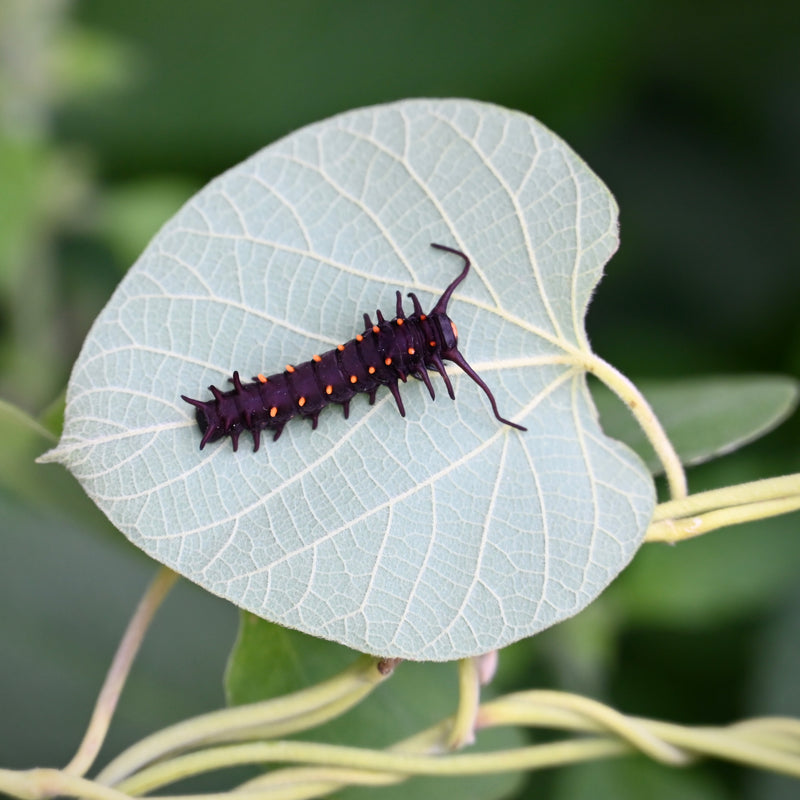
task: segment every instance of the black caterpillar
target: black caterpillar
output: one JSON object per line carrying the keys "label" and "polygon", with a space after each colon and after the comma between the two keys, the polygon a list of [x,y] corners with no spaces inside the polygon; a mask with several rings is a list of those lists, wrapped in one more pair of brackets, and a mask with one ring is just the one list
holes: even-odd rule
{"label": "black caterpillar", "polygon": [[277,441],[287,421],[298,414],[311,420],[312,430],[316,428],[320,411],[333,402],[341,404],[347,419],[351,399],[358,393],[368,393],[370,404],[374,403],[378,387],[385,386],[391,391],[402,417],[405,413],[397,379],[405,381],[410,374],[423,381],[433,399],[435,394],[427,371],[432,368],[442,376],[452,400],[455,394],[442,360],[452,361],[483,389],[489,399],[496,419],[523,432],[527,429],[500,416],[493,393],[457,350],[457,327],[447,315],[447,305],[454,290],[467,276],[471,263],[464,253],[441,244],[431,244],[435,248],[460,256],[464,262],[463,271],[447,288],[430,313],[426,316],[415,293],[409,293],[415,312],[406,318],[402,305],[401,292],[397,291],[396,318],[386,322],[381,311],[377,311],[377,324],[372,323],[368,314],[364,314],[365,330],[355,338],[302,364],[286,366],[285,371],[266,377],[259,373],[251,383],[242,384],[238,371],[232,374],[233,389],[224,393],[213,385],[209,387],[214,399],[203,402],[182,395],[182,399],[196,408],[196,419],[202,435],[200,448],[225,436],[231,436],[234,451],[238,450],[238,439],[243,430],[251,431],[255,452],[259,449],[261,430],[272,430]]}

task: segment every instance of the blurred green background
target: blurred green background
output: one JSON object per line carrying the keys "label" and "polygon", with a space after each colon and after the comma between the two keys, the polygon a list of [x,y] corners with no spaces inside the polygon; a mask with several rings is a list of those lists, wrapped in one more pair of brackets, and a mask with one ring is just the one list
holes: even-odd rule
{"label": "blurred green background", "polygon": [[[311,0],[129,3],[8,0],[0,8],[0,396],[39,416],[60,393],[91,321],[146,242],[183,201],[213,176],[289,131],[339,111],[410,96],[464,96],[495,102],[533,114],[569,142],[610,187],[621,206],[622,245],[594,299],[587,324],[595,349],[631,377],[800,370],[800,276],[797,235],[800,206],[800,13],[795,2],[659,2],[648,0],[532,2]],[[499,689],[542,686],[585,692],[631,713],[699,723],[721,723],[754,714],[800,714],[800,519],[795,515],[716,534],[676,547],[648,546],[599,602],[575,619],[502,653]],[[5,425],[0,489],[0,767],[65,764],[77,745],[117,639],[155,567],[100,521],[61,468],[28,466],[48,444]],[[109,754],[161,725],[222,704],[221,673],[235,633],[236,613],[227,604],[183,584],[160,615],[136,667],[105,752]],[[798,783],[710,762],[679,773],[632,759],[529,776],[515,796],[545,798],[785,798],[798,796]],[[692,490],[800,470],[800,422],[792,420],[756,445],[689,473]]]}

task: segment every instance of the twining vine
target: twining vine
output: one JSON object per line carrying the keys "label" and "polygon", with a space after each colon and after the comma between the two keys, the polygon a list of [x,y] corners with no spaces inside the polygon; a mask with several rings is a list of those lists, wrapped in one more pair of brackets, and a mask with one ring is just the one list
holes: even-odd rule
{"label": "twining vine", "polygon": [[[714,757],[800,778],[800,720],[787,717],[756,718],[722,726],[689,726],[625,715],[595,700],[560,691],[534,690],[518,692],[480,703],[480,686],[492,677],[494,654],[465,660],[459,663],[459,701],[452,717],[382,750],[284,739],[288,735],[310,730],[342,714],[364,700],[398,668],[398,662],[363,655],[332,679],[289,695],[200,715],[159,731],[122,752],[91,779],[86,778],[100,751],[131,666],[151,620],[179,576],[162,567],[134,613],[111,665],[83,739],[74,757],[64,769],[0,770],[0,791],[23,800],[43,800],[61,795],[101,800],[120,800],[147,794],[184,778],[242,764],[286,764],[232,789],[230,794],[195,796],[215,800],[246,790],[249,797],[276,800],[322,797],[350,785],[381,787],[415,776],[475,775],[546,768],[640,752],[666,765],[683,766],[699,758]],[[721,527],[800,509],[800,473],[672,499],[658,506],[647,535],[647,541],[676,541]],[[505,726],[541,727],[566,733],[564,740],[494,752],[461,752],[485,729]]]}

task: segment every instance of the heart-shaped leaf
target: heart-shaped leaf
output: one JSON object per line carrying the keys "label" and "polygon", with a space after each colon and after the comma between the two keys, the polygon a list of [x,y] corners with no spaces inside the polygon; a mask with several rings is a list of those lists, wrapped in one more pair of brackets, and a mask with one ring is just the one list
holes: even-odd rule
{"label": "heart-shaped leaf", "polygon": [[[461,100],[413,100],[350,112],[298,131],[249,158],[205,187],[159,232],[122,283],[88,335],[70,382],[64,434],[57,448],[44,458],[65,463],[114,523],[148,554],[212,591],[267,619],[371,653],[420,660],[447,660],[489,651],[560,621],[587,605],[630,559],[643,538],[654,505],[653,483],[636,455],[601,432],[586,386],[581,357],[589,352],[583,322],[589,298],[616,243],[616,205],[605,186],[563,142],[529,116],[486,104]],[[463,267],[458,257],[429,248],[435,242],[467,252],[475,267],[451,299],[448,312],[460,328],[459,348],[495,393],[500,413],[529,428],[524,433],[497,422],[481,389],[453,367],[456,400],[430,399],[419,381],[402,386],[408,416],[400,418],[388,391],[371,407],[359,396],[347,422],[335,407],[322,413],[317,431],[298,419],[289,424],[279,442],[233,453],[228,439],[198,450],[200,436],[191,410],[179,396],[203,397],[204,386],[223,383],[233,370],[270,374],[351,338],[362,329],[361,314],[379,307],[393,312],[395,290],[415,291],[428,309]]]}

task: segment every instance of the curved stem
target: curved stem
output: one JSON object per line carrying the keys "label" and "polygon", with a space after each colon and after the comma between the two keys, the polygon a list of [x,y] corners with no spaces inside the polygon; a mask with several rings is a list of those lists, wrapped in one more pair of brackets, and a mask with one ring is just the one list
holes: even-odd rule
{"label": "curved stem", "polygon": [[594,353],[581,352],[581,357],[584,368],[606,384],[628,407],[646,435],[663,465],[672,498],[676,500],[686,497],[688,492],[685,472],[677,454],[652,408],[636,386],[625,376]]}
{"label": "curved stem", "polygon": [[751,503],[720,510],[707,512],[701,515],[686,519],[664,520],[651,524],[645,538],[647,542],[665,542],[672,543],[695,537],[718,529],[800,510],[800,497],[796,498]]}
{"label": "curved stem", "polygon": [[790,512],[800,509],[800,474],[779,477],[752,482],[696,494],[682,499],[658,504],[645,540],[673,542],[699,535],[720,528]]}
{"label": "curved stem", "polygon": [[247,794],[249,800],[260,793],[268,796],[269,800],[302,800],[324,796],[349,786],[362,786],[377,787],[393,785],[406,780],[406,776],[334,767],[288,767],[273,770],[255,779],[237,787],[234,791],[238,794]]}
{"label": "curved stem", "polygon": [[632,752],[630,745],[605,737],[595,737],[544,744],[488,753],[460,754],[439,757],[386,751],[380,751],[300,741],[259,742],[207,749],[158,763],[125,780],[118,788],[126,793],[138,796],[178,780],[217,769],[237,765],[279,762],[315,764],[399,775],[476,775],[554,766],[594,758]]}
{"label": "curved stem", "polygon": [[775,734],[796,733],[797,727],[788,725],[785,719],[759,721],[758,739],[744,722],[724,727],[694,727],[623,715],[590,699],[564,693],[531,691],[510,695],[488,703],[481,707],[480,720],[486,726],[517,724],[552,727],[575,731],[595,732],[605,730],[612,731],[638,749],[659,760],[678,765],[691,756],[712,756],[793,776],[800,777],[800,749],[763,744]]}
{"label": "curved stem", "polygon": [[[538,724],[545,725],[557,722],[557,726],[575,730],[614,734],[654,760],[683,767],[689,760],[685,753],[651,733],[645,724],[593,699],[564,692],[548,690],[532,690],[512,694],[482,706],[480,719],[484,727],[502,724]],[[552,711],[556,711],[556,717],[551,716]]]}
{"label": "curved stem", "polygon": [[459,694],[458,705],[450,734],[448,738],[448,749],[456,750],[473,743],[475,738],[475,722],[480,701],[480,688],[481,684],[477,658],[463,658],[458,663],[458,669],[459,679],[458,684]]}
{"label": "curved stem", "polygon": [[98,782],[114,785],[151,762],[164,758],[177,751],[193,746],[234,738],[247,738],[253,735],[268,737],[278,731],[283,735],[305,729],[310,724],[316,725],[337,716],[360,701],[389,675],[390,671],[381,671],[382,660],[369,656],[362,656],[350,667],[328,681],[286,696],[248,705],[221,710],[198,716],[164,729],[140,741],[114,759],[97,777]]}
{"label": "curved stem", "polygon": [[165,567],[161,567],[142,598],[121,640],[100,692],[90,721],[78,750],[63,771],[66,775],[82,776],[88,771],[98,754],[106,735],[124,685],[145,634],[157,610],[179,576]]}
{"label": "curved stem", "polygon": [[759,480],[693,494],[684,499],[665,502],[658,505],[653,516],[654,521],[687,516],[734,505],[742,505],[753,502],[800,496],[800,472],[789,475]]}
{"label": "curved stem", "polygon": [[0,791],[22,800],[47,800],[59,796],[81,797],[90,800],[130,800],[129,796],[115,789],[103,786],[78,776],[68,774],[62,770],[40,768],[24,771],[17,771],[0,769]]}
{"label": "curved stem", "polygon": [[[696,757],[710,756],[800,777],[800,746],[797,740],[800,720],[788,718],[762,718],[720,727],[695,727],[624,715],[594,700],[562,692],[541,690],[516,693],[487,703],[480,707],[479,720],[481,727],[520,725],[553,728],[590,735],[552,743],[491,752],[441,755],[441,743],[452,722],[445,721],[383,751],[299,741],[261,742],[213,747],[161,761],[124,780],[115,790],[54,770],[33,770],[22,772],[0,770],[0,790],[23,800],[48,800],[58,794],[86,797],[92,800],[123,800],[128,796],[142,794],[186,777],[236,765],[278,763],[310,765],[273,771],[243,784],[235,790],[251,798],[298,800],[332,792],[348,784],[378,786],[398,782],[411,775],[449,776],[488,774],[550,767],[641,751],[652,758],[679,767]],[[229,800],[231,793],[181,797],[181,800]]]}

